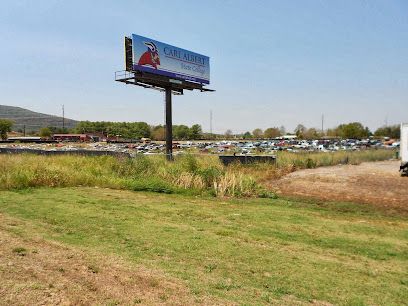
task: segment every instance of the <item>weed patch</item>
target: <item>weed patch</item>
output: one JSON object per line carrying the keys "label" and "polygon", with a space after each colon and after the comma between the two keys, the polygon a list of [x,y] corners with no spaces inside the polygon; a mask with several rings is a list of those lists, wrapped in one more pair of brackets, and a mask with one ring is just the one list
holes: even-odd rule
{"label": "weed patch", "polygon": [[19,256],[26,256],[28,253],[27,249],[23,247],[17,247],[13,249],[12,252]]}

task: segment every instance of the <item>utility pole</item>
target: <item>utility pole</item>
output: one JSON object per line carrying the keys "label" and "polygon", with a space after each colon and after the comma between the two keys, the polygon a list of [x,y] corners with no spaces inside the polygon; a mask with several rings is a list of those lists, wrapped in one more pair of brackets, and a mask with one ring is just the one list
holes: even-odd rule
{"label": "utility pole", "polygon": [[65,116],[64,105],[62,105],[62,122],[63,134],[65,130]]}
{"label": "utility pole", "polygon": [[322,114],[321,123],[321,128],[322,136],[324,136],[324,114]]}
{"label": "utility pole", "polygon": [[23,125],[23,135],[25,138],[26,134],[26,125]]}
{"label": "utility pole", "polygon": [[212,110],[210,110],[210,134],[212,138],[213,131],[213,127],[212,124],[213,117]]}

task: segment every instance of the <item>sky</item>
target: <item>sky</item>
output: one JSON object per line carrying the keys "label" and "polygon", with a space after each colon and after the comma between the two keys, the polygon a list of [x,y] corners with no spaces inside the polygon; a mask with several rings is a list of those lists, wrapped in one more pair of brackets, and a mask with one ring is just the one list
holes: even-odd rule
{"label": "sky", "polygon": [[321,127],[321,118],[324,113],[324,128],[330,128],[342,123],[358,121],[373,130],[385,124],[408,122],[408,0],[375,0],[301,1],[189,0],[75,1],[39,0],[33,1],[5,0],[0,2],[0,104],[22,107],[49,114],[60,115],[64,104],[66,117],[78,120],[107,121],[144,121],[155,125],[164,123],[164,93],[114,81],[114,71],[124,70],[123,38],[134,33],[209,56],[211,64],[211,83],[208,87],[217,90],[212,93],[189,92],[173,98],[173,123],[191,125],[197,123],[202,125],[204,131],[210,131],[210,110],[213,114],[213,132],[222,133],[229,129],[236,133],[283,125],[290,132],[300,123],[308,127]]}

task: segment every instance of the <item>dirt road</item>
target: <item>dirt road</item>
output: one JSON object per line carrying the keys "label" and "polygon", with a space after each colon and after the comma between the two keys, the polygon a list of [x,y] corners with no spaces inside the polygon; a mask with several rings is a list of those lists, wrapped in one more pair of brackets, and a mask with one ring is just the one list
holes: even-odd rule
{"label": "dirt road", "polygon": [[408,215],[408,177],[401,177],[398,172],[400,163],[399,161],[383,161],[381,162],[369,162],[358,165],[344,165],[296,171],[276,181],[271,182],[271,187],[279,194],[290,196],[312,198],[331,201],[341,201],[361,203],[369,203],[388,210],[392,210]]}

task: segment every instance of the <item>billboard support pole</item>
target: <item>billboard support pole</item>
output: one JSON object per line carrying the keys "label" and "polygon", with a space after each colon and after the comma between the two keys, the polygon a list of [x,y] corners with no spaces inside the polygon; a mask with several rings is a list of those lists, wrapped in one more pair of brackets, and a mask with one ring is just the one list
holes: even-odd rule
{"label": "billboard support pole", "polygon": [[173,160],[172,149],[172,91],[171,87],[166,87],[165,92],[165,110],[166,132],[166,157],[168,161],[172,161]]}
{"label": "billboard support pole", "polygon": [[[125,37],[125,71],[119,71],[115,72],[115,81],[161,91],[165,92],[165,153],[168,161],[173,161],[172,106],[172,94],[179,95],[183,95],[184,90],[198,90],[201,92],[212,92],[212,89],[204,88],[205,84],[209,84],[209,57],[186,50],[134,34],[130,37]],[[187,75],[184,67],[179,64],[181,57],[187,59],[186,64],[190,70]],[[179,57],[167,56],[165,50],[167,47],[170,52],[176,52]],[[199,71],[191,67],[200,66]],[[160,55],[163,55],[161,62]]]}

